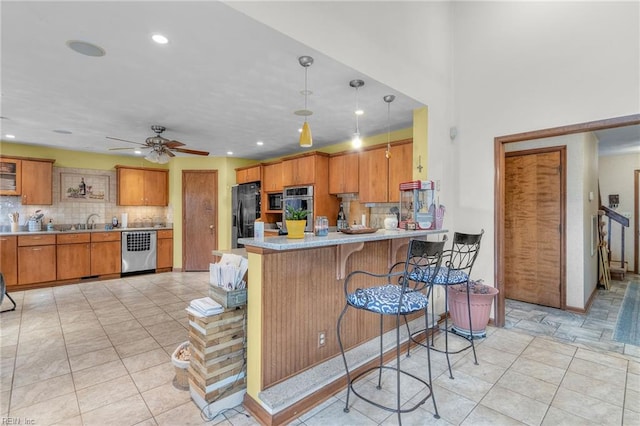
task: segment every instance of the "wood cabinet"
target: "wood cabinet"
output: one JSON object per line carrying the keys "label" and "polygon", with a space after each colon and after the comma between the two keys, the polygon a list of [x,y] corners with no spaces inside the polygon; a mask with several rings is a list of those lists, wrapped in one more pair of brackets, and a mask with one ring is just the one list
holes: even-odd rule
{"label": "wood cabinet", "polygon": [[90,233],[70,233],[68,234],[58,234],[56,237],[56,251],[57,273],[56,275],[58,280],[62,280],[86,277],[91,276],[91,258]]}
{"label": "wood cabinet", "polygon": [[388,177],[388,202],[400,202],[399,184],[403,182],[411,181],[413,177],[413,143],[403,143],[405,144],[392,145],[390,150],[391,154],[388,165],[389,166]]}
{"label": "wood cabinet", "polygon": [[261,165],[253,165],[255,166],[250,166],[236,169],[236,183],[240,184],[245,183],[261,181]]}
{"label": "wood cabinet", "polygon": [[29,236],[18,236],[18,285],[47,282],[56,280],[56,239],[55,235],[39,235]]}
{"label": "wood cabinet", "polygon": [[411,141],[396,142],[391,147],[391,159],[386,159],[386,145],[367,150],[360,153],[359,160],[359,203],[390,202],[399,202],[399,183],[412,180],[412,154],[413,146]]}
{"label": "wood cabinet", "polygon": [[268,192],[282,192],[283,188],[282,179],[282,162],[277,162],[263,165],[263,176],[262,185],[263,191]]}
{"label": "wood cabinet", "polygon": [[117,204],[129,206],[166,206],[168,203],[168,170],[144,168],[136,168],[121,166],[116,166],[117,174]]}
{"label": "wood cabinet", "polygon": [[17,259],[17,236],[0,236],[0,272],[3,273],[6,285],[16,285],[18,282],[18,275],[17,270],[18,266]]}
{"label": "wood cabinet", "polygon": [[157,233],[157,260],[156,269],[161,269],[172,268],[173,264],[173,230],[159,230]]}
{"label": "wood cabinet", "polygon": [[329,194],[356,193],[359,191],[359,162],[358,153],[341,153],[330,157],[329,162]]}
{"label": "wood cabinet", "polygon": [[0,195],[21,195],[21,205],[49,205],[53,204],[53,163],[56,160],[14,157],[0,157]]}
{"label": "wood cabinet", "polygon": [[91,234],[91,275],[98,275],[119,274],[121,271],[121,232],[97,232]]}
{"label": "wood cabinet", "polygon": [[21,192],[21,160],[6,158],[0,158],[0,195],[19,195]]}
{"label": "wood cabinet", "polygon": [[294,158],[282,160],[282,183],[283,187],[302,185],[311,185],[315,184],[316,166],[315,162],[317,154],[313,154]]}

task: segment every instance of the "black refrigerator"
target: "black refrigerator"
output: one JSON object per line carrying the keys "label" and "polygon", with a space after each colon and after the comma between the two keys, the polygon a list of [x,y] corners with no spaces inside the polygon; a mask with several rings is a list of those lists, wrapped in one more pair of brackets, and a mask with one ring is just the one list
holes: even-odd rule
{"label": "black refrigerator", "polygon": [[239,238],[252,238],[254,235],[254,223],[261,215],[261,206],[260,183],[258,182],[236,185],[232,187],[232,248],[245,247],[237,242]]}

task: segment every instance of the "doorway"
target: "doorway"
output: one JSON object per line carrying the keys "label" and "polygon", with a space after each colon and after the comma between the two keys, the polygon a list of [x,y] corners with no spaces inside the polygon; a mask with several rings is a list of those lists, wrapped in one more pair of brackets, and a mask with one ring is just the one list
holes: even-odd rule
{"label": "doorway", "polygon": [[183,271],[208,271],[210,263],[214,261],[212,251],[217,249],[218,241],[217,227],[218,217],[217,199],[218,177],[216,170],[182,170],[182,254]]}
{"label": "doorway", "polygon": [[640,213],[640,170],[634,170],[634,273],[638,274],[640,270],[639,264],[640,254],[639,256],[640,246],[639,242],[640,240],[640,219],[637,217]]}
{"label": "doorway", "polygon": [[640,124],[640,114],[631,115],[583,123],[540,130],[497,137],[494,140],[494,163],[495,167],[494,190],[494,259],[495,283],[500,291],[496,300],[494,316],[496,326],[503,327],[505,323],[505,222],[505,173],[506,145],[511,143],[560,136],[577,133],[590,132],[599,130]]}
{"label": "doorway", "polygon": [[553,147],[548,148],[509,152],[505,155],[505,284],[505,298],[563,309],[565,305],[564,258],[564,231],[566,188],[566,147]]}

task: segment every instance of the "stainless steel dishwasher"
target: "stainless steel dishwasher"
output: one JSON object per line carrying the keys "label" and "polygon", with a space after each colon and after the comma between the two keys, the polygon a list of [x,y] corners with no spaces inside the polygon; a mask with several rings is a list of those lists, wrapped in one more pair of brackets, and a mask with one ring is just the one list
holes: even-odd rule
{"label": "stainless steel dishwasher", "polygon": [[126,273],[153,270],[156,269],[157,236],[155,231],[123,231],[121,240],[122,248],[122,265],[121,272]]}

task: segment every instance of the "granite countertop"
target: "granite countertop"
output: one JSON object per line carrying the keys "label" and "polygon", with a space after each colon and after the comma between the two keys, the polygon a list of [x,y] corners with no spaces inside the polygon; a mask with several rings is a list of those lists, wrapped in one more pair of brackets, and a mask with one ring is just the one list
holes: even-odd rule
{"label": "granite countertop", "polygon": [[170,227],[147,227],[125,228],[104,229],[104,226],[100,228],[90,229],[63,230],[45,231],[47,230],[35,231],[29,231],[25,229],[15,232],[0,232],[0,235],[7,236],[36,235],[55,235],[59,234],[82,233],[109,232],[139,231],[162,230],[170,230],[174,228]]}
{"label": "granite countertop", "polygon": [[398,229],[390,230],[380,229],[373,233],[361,234],[347,234],[340,232],[329,232],[328,236],[317,237],[310,233],[305,235],[303,239],[290,239],[285,236],[270,237],[259,240],[252,238],[240,238],[237,242],[246,246],[250,246],[274,250],[290,250],[312,248],[329,246],[353,243],[384,240],[400,238],[408,238],[421,237],[433,234],[448,233],[447,229],[431,230],[404,230]]}

